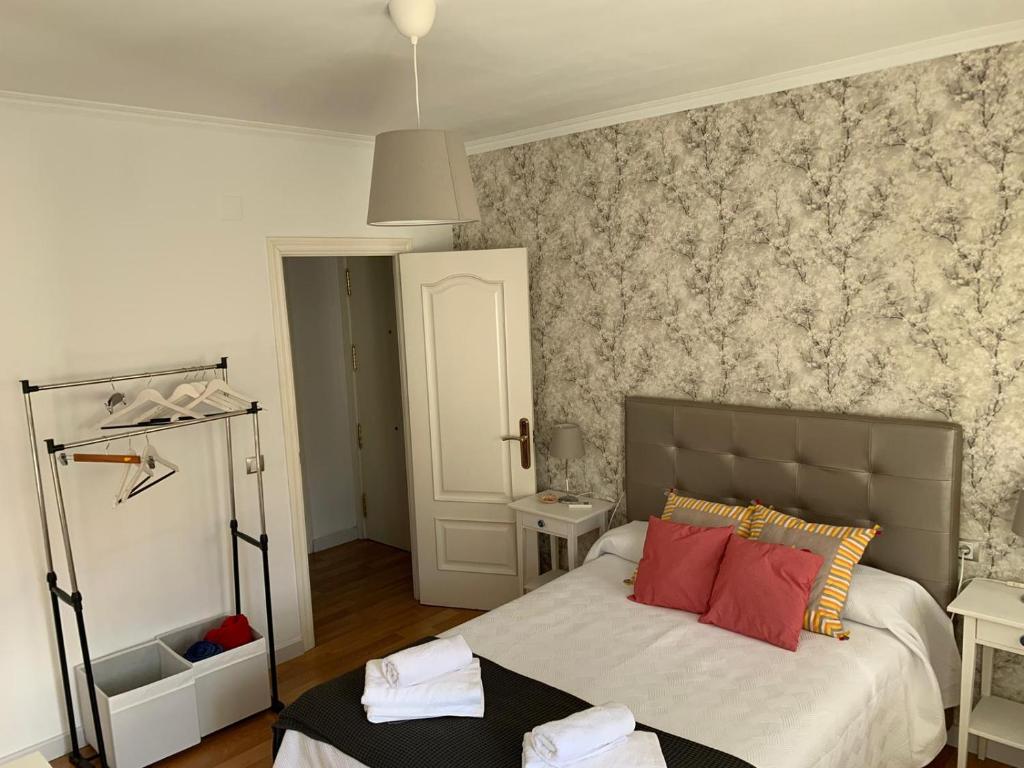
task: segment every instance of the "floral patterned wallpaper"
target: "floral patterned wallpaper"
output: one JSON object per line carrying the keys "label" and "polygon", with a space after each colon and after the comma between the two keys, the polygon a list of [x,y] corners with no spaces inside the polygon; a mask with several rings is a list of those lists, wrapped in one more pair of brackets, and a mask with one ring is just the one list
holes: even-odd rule
{"label": "floral patterned wallpaper", "polygon": [[[525,247],[529,249],[539,483],[557,483],[562,469],[545,456],[545,427],[562,420],[580,422],[587,438],[587,456],[572,467],[573,485],[616,499],[623,481],[622,403],[626,394],[649,394],[736,403],[944,419],[961,423],[965,432],[962,537],[985,542],[981,560],[968,574],[1024,580],[1024,542],[1008,529],[1024,475],[1024,44],[1013,44],[722,105],[637,121],[471,157],[483,221],[456,230],[457,248]],[[1004,688],[1024,701],[1024,666],[1002,660],[998,678]]]}

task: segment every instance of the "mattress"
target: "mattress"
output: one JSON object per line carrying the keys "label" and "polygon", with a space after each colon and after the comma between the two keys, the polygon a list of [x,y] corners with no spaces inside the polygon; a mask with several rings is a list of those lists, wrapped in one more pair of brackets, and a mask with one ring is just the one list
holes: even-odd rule
{"label": "mattress", "polygon": [[[943,708],[956,702],[957,659],[951,624],[919,585],[885,573],[873,579],[869,568],[853,580],[877,587],[870,596],[851,594],[851,603],[859,601],[867,624],[845,617],[852,634],[847,642],[805,632],[795,653],[700,623],[694,614],[636,604],[626,599],[632,590],[622,582],[635,568],[634,556],[621,556],[636,547],[633,541],[627,546],[597,546],[588,563],[543,587],[446,633],[463,635],[474,651],[516,672],[541,681],[595,704],[613,701],[629,705],[639,722],[732,754],[761,768],[920,768],[930,762],[947,741]],[[328,745],[288,731],[276,762],[277,768],[366,768]],[[634,523],[610,537],[642,536],[641,524]],[[888,589],[904,604],[886,604]],[[916,588],[929,603],[907,605],[917,600]]]}

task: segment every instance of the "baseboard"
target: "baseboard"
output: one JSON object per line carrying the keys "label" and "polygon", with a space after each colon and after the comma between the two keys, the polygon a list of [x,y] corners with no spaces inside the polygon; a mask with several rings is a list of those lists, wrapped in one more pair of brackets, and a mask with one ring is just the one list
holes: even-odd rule
{"label": "baseboard", "polygon": [[[48,761],[52,761],[70,753],[71,749],[71,740],[69,731],[60,735],[4,756],[0,757],[0,766],[24,756],[38,752]],[[84,744],[85,736],[83,727],[78,727],[77,732],[79,743]]]}
{"label": "baseboard", "polygon": [[[1019,749],[998,743],[990,740],[988,743],[987,758],[1003,763],[1014,768],[1024,768],[1024,750]],[[955,747],[957,743],[958,733],[958,726],[953,726],[949,732],[947,743]],[[977,755],[977,737],[972,734],[969,738],[968,751]]]}
{"label": "baseboard", "polygon": [[312,542],[313,552],[318,552],[353,541],[359,538],[359,530],[357,526],[345,529],[316,538]]}
{"label": "baseboard", "polygon": [[282,646],[278,646],[277,651],[277,663],[282,664],[304,654],[306,650],[303,642],[301,638]]}
{"label": "baseboard", "polygon": [[[4,756],[0,756],[0,766],[24,756],[38,752],[48,761],[52,761],[70,753],[71,749],[70,731],[62,734],[24,748]],[[277,647],[277,663],[281,664],[302,655],[305,651],[304,644],[301,638]],[[84,729],[79,725],[77,732],[79,744],[85,745],[85,738]]]}

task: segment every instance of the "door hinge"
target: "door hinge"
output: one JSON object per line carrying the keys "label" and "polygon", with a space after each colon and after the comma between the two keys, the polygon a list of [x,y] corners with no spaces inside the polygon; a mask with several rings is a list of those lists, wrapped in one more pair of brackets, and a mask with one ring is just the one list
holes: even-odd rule
{"label": "door hinge", "polygon": [[357,447],[362,450],[363,447],[363,431],[361,423],[357,423]]}
{"label": "door hinge", "polygon": [[352,344],[351,349],[351,357],[352,367],[353,371],[358,371],[358,359],[357,346],[354,344]]}
{"label": "door hinge", "polygon": [[364,491],[361,498],[362,506],[362,513],[364,517],[367,517],[367,511],[368,507],[367,502],[367,496]]}
{"label": "door hinge", "polygon": [[352,280],[351,273],[350,269],[346,268],[345,273],[345,284],[346,292],[347,296],[352,297]]}

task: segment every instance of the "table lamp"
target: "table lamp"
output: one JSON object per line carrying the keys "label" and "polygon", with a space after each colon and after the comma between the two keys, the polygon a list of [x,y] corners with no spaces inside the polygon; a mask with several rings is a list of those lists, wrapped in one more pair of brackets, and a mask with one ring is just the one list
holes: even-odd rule
{"label": "table lamp", "polygon": [[582,458],[584,454],[584,446],[581,431],[578,425],[570,423],[562,423],[554,426],[551,436],[549,454],[554,459],[560,459],[565,461],[565,486],[566,496],[570,494],[569,483],[569,460]]}

